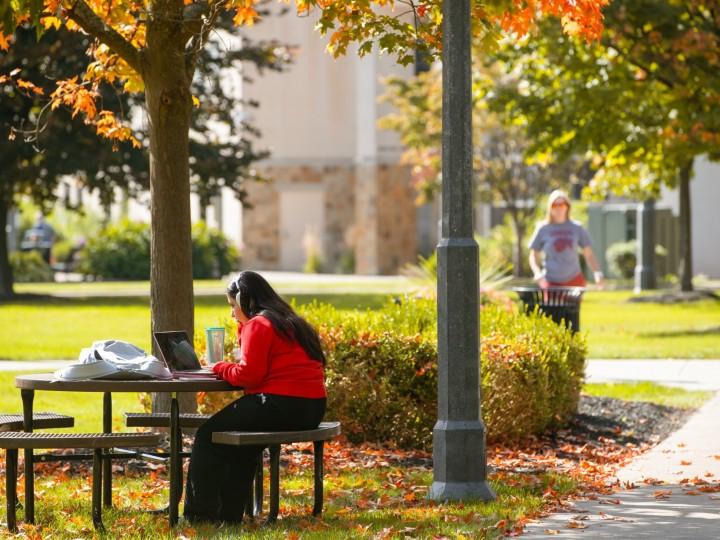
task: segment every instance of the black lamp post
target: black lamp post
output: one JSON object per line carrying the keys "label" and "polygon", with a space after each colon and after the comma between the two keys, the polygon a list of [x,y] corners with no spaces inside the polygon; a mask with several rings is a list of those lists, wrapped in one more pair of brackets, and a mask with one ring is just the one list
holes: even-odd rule
{"label": "black lamp post", "polygon": [[442,217],[441,238],[438,248],[438,419],[433,432],[434,480],[428,496],[436,500],[492,500],[495,495],[487,482],[485,432],[480,413],[479,358],[479,284],[478,247],[473,235],[473,170],[472,147],[471,58],[471,25],[469,0],[448,0],[443,3],[443,126],[442,151]]}
{"label": "black lamp post", "polygon": [[644,201],[638,205],[637,212],[636,228],[637,234],[637,261],[635,272],[634,290],[636,293],[645,290],[656,289],[655,248],[655,200],[651,198]]}

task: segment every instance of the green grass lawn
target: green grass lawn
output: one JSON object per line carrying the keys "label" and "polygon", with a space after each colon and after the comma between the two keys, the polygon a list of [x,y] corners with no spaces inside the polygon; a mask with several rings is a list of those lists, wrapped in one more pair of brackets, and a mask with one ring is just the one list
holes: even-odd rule
{"label": "green grass lawn", "polygon": [[[150,350],[150,320],[149,299],[144,297],[84,298],[59,298],[23,300],[0,304],[0,359],[26,360],[30,359],[77,358],[81,348],[89,346],[93,341],[113,338],[129,341],[146,350]],[[380,307],[388,300],[384,294],[348,294],[287,295],[301,304],[317,300],[330,303],[341,309],[372,308]],[[196,296],[195,322],[197,331],[201,333],[204,327],[217,325],[230,318],[230,309],[221,290],[217,296]]]}
{"label": "green grass lawn", "polygon": [[[76,358],[81,348],[99,339],[115,338],[124,339],[148,350],[150,346],[149,330],[150,324],[149,299],[140,291],[147,290],[147,282],[128,283],[30,284],[17,286],[19,291],[40,294],[97,294],[109,287],[126,296],[112,297],[56,297],[49,299],[26,299],[0,304],[0,359],[16,359]],[[588,339],[590,358],[720,358],[720,302],[708,301],[676,305],[664,305],[626,302],[633,294],[627,291],[591,291],[585,295],[581,312],[581,327]],[[288,281],[277,284],[280,291],[302,303],[317,300],[330,303],[341,309],[373,308],[382,306],[391,290],[398,294],[406,291],[403,279],[359,283],[355,289],[350,284],[329,279],[327,283],[295,283]],[[196,327],[199,331],[229,318],[229,311],[222,292],[224,285],[218,281],[198,281],[195,288],[199,292],[217,291],[217,295],[196,297]],[[303,287],[306,292],[297,292],[294,287]]]}
{"label": "green grass lawn", "polygon": [[582,303],[580,321],[582,331],[587,333],[590,358],[720,358],[720,302],[710,300],[685,304],[667,305],[626,302],[633,294],[627,291],[593,291],[586,294]]}
{"label": "green grass lawn", "polygon": [[698,391],[692,391],[645,382],[636,383],[611,383],[601,384],[597,383],[587,384],[583,387],[583,392],[595,396],[610,397],[630,401],[640,401],[681,408],[698,408],[713,396],[714,392]]}

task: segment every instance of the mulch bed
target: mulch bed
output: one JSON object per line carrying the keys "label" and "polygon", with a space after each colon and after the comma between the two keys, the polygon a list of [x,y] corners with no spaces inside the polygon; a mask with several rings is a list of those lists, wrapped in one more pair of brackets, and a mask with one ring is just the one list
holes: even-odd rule
{"label": "mulch bed", "polygon": [[571,434],[584,436],[590,440],[598,440],[602,437],[613,438],[620,444],[656,444],[681,427],[695,410],[677,408],[643,402],[626,401],[605,397],[582,395],[577,413],[567,429]]}

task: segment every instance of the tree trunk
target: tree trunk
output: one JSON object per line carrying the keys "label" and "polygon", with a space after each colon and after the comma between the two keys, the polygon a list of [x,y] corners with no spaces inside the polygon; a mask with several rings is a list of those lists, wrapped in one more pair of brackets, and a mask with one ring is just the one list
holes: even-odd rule
{"label": "tree trunk", "polygon": [[11,298],[14,294],[12,269],[9,260],[9,250],[6,229],[9,212],[9,207],[2,197],[0,197],[0,299]]}
{"label": "tree trunk", "polygon": [[682,167],[679,172],[679,226],[680,236],[679,241],[680,247],[680,263],[679,274],[681,291],[693,291],[692,279],[693,275],[692,250],[692,221],[691,204],[690,185],[693,169],[694,159],[692,159]]}
{"label": "tree trunk", "polygon": [[[148,26],[147,44],[143,59],[143,72],[150,141],[151,240],[151,331],[185,330],[192,341],[194,330],[189,165],[189,132],[192,108],[189,77],[187,73],[184,46],[177,35],[180,30],[172,20],[159,18]],[[169,410],[169,396],[158,395],[153,398],[153,410]],[[196,410],[194,393],[181,399],[181,410]],[[156,356],[160,353],[154,344],[153,349]]]}

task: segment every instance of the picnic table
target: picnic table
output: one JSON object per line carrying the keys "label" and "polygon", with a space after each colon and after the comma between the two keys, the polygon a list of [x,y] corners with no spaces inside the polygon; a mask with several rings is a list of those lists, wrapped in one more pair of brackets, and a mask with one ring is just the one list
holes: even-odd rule
{"label": "picnic table", "polygon": [[[66,392],[103,392],[103,432],[112,433],[112,392],[166,392],[171,394],[169,475],[170,479],[169,517],[170,527],[178,523],[178,508],[182,489],[183,473],[180,453],[182,442],[181,437],[178,392],[206,392],[235,391],[239,390],[225,381],[209,377],[203,378],[160,380],[118,380],[106,379],[60,380],[48,373],[17,376],[15,380],[16,387],[21,390],[25,431],[32,431],[32,422],[34,395],[36,390]],[[28,448],[25,452],[25,520],[30,523],[34,521],[34,509],[33,486],[34,477],[33,462],[33,450]],[[111,459],[105,459],[103,463],[103,500],[105,506],[111,506]]]}

